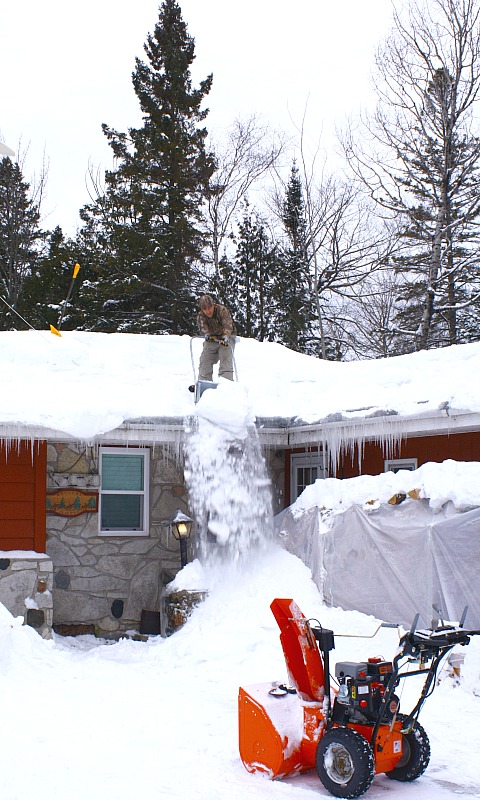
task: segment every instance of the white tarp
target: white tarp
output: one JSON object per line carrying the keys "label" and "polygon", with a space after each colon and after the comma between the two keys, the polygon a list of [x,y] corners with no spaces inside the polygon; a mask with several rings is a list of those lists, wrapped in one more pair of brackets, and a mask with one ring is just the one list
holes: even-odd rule
{"label": "white tarp", "polygon": [[287,550],[296,555],[311,569],[313,578],[328,605],[361,611],[385,621],[410,626],[416,614],[420,613],[419,625],[426,626],[436,617],[458,622],[466,605],[468,607],[465,628],[480,628],[480,507],[459,514],[448,505],[440,511],[433,511],[426,501],[408,499],[399,505],[382,504],[372,512],[354,504],[344,512],[330,516],[326,525],[325,511],[314,506],[298,516],[288,509],[276,517],[276,528]]}

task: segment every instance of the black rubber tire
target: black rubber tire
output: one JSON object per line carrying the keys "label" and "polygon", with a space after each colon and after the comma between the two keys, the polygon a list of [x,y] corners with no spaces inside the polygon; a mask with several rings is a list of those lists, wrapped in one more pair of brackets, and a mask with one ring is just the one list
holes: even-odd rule
{"label": "black rubber tire", "polygon": [[347,798],[355,798],[367,791],[373,780],[375,773],[375,764],[373,752],[369,744],[361,734],[350,728],[338,727],[328,730],[318,743],[316,754],[316,768],[320,779],[325,788],[336,797]]}
{"label": "black rubber tire", "polygon": [[[430,744],[428,736],[425,730],[417,721],[411,732],[402,734],[403,739],[402,744],[402,757],[394,769],[386,773],[387,777],[394,780],[405,782],[413,781],[423,774],[428,766],[430,759]],[[397,717],[402,720],[402,714]]]}

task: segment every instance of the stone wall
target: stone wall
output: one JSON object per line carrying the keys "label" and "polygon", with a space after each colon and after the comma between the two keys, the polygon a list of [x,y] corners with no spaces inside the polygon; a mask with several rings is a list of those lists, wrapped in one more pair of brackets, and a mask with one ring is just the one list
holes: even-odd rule
{"label": "stone wall", "polygon": [[31,551],[0,551],[0,601],[10,612],[15,617],[22,616],[25,622],[37,630],[39,634],[45,638],[50,638],[53,622],[53,600],[52,596],[53,580],[53,567],[51,559],[45,554],[41,554]]}
{"label": "stone wall", "polygon": [[[167,449],[156,447],[151,449],[150,478],[150,536],[99,536],[97,511],[86,510],[75,516],[63,516],[57,513],[47,513],[47,552],[54,564],[53,597],[54,629],[65,632],[72,626],[93,625],[98,636],[114,636],[139,629],[142,610],[159,611],[162,589],[180,569],[180,546],[172,535],[168,523],[178,507],[188,512],[181,459]],[[94,447],[78,447],[68,444],[49,444],[47,458],[47,492],[54,493],[61,487],[77,488],[88,496],[99,492],[98,449]],[[193,546],[194,536],[188,546]]]}
{"label": "stone wall", "polygon": [[281,450],[270,448],[264,454],[266,464],[267,472],[271,480],[273,514],[276,515],[285,508],[285,452]]}
{"label": "stone wall", "polygon": [[[49,443],[47,455],[47,552],[53,563],[53,628],[64,633],[96,632],[99,636],[116,636],[139,629],[143,610],[160,611],[163,590],[180,569],[180,548],[170,531],[169,522],[178,507],[188,513],[188,500],[184,482],[182,458],[166,447],[151,447],[150,478],[150,530],[148,536],[107,536],[99,534],[98,497],[100,483],[98,447],[58,443]],[[284,465],[284,452],[271,449],[265,453],[268,472],[272,480],[273,510],[276,515],[283,507]],[[78,494],[78,508],[74,515],[65,515],[57,502],[63,493]],[[195,531],[188,544],[190,560],[195,557]]]}

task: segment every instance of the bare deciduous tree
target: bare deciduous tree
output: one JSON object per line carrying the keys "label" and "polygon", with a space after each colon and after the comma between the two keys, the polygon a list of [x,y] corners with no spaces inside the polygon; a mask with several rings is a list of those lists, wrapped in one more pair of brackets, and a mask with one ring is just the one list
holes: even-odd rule
{"label": "bare deciduous tree", "polygon": [[347,348],[347,357],[356,358],[384,358],[404,352],[404,343],[402,335],[394,326],[394,321],[398,308],[399,291],[401,287],[402,277],[388,267],[370,274],[357,288],[353,296],[345,299],[339,314],[342,321],[338,326],[340,335]]}
{"label": "bare deciduous tree", "polygon": [[213,147],[216,164],[216,170],[210,182],[207,213],[207,224],[215,274],[218,275],[221,248],[231,230],[233,220],[240,203],[251,187],[271,169],[275,166],[283,151],[284,146],[282,138],[273,133],[254,115],[245,120],[236,120],[228,132],[225,140]]}
{"label": "bare deciduous tree", "polygon": [[[390,232],[372,213],[372,206],[358,186],[339,177],[327,174],[324,166],[318,167],[319,147],[311,157],[306,151],[305,117],[300,128],[300,168],[306,221],[306,258],[309,269],[310,298],[315,310],[317,331],[322,359],[327,357],[327,342],[334,342],[337,356],[345,350],[350,337],[348,314],[343,321],[342,315],[350,300],[355,300],[361,292],[361,286],[368,276],[385,266],[388,261],[392,240]],[[272,208],[280,217],[284,187],[280,181],[281,188],[277,188],[273,199]]]}
{"label": "bare deciduous tree", "polygon": [[[350,130],[344,141],[347,156],[355,172],[378,205],[404,222],[399,247],[410,248],[410,256],[403,254],[402,269],[410,271],[416,294],[405,320],[410,323],[409,332],[418,350],[434,344],[450,344],[458,341],[456,313],[478,297],[478,280],[475,274],[480,240],[478,183],[480,162],[480,130],[472,113],[480,97],[480,0],[412,0],[405,16],[397,9],[394,14],[394,31],[377,54],[376,88],[379,101],[376,111],[355,134]],[[443,324],[443,342],[438,338]]]}

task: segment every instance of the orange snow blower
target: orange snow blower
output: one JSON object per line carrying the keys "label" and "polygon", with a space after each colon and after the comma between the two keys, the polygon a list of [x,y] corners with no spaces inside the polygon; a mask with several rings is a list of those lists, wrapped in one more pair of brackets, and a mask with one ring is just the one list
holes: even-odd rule
{"label": "orange snow blower", "polygon": [[[285,657],[289,686],[277,683],[257,684],[239,688],[239,745],[241,758],[248,771],[264,773],[274,780],[315,768],[323,785],[334,796],[353,799],[367,791],[376,773],[385,773],[389,778],[400,781],[413,781],[425,771],[431,758],[428,735],[418,721],[418,715],[427,697],[433,690],[440,660],[456,645],[466,645],[479,631],[468,631],[463,628],[466,610],[459,625],[445,624],[426,630],[417,630],[418,614],[409,632],[403,635],[394,658],[389,662],[377,657],[363,662],[337,662],[335,666],[337,689],[330,686],[330,653],[334,648],[334,632],[321,627],[318,621],[307,620],[292,599],[274,599],[271,608],[280,629],[280,639]],[[419,674],[426,675],[418,702],[408,715],[399,714],[399,700],[395,691],[401,679]],[[417,668],[407,672],[406,667],[413,663]],[[384,623],[384,627],[398,627]]]}

